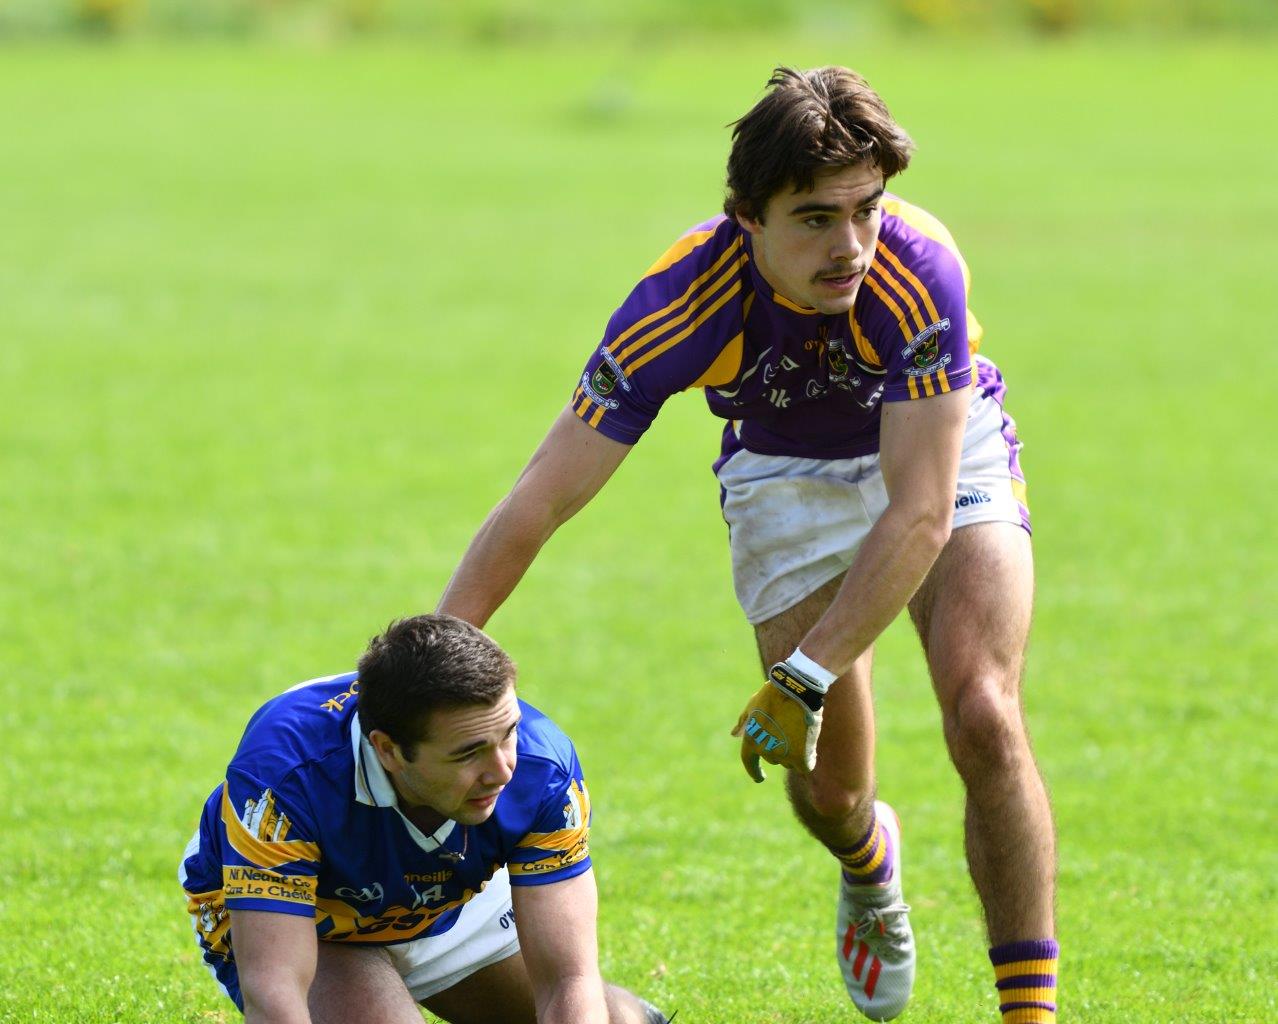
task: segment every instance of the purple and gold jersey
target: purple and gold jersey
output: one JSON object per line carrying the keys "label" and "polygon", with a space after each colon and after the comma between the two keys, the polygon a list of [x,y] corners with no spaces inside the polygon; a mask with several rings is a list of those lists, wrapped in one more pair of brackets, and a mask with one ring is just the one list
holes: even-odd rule
{"label": "purple and gold jersey", "polygon": [[546,716],[520,700],[516,769],[486,822],[473,827],[447,821],[430,836],[421,832],[398,809],[394,787],[358,724],[358,675],[351,673],[300,684],[266,704],[251,718],[223,781],[206,801],[197,834],[188,847],[179,875],[207,962],[234,997],[238,991],[230,942],[228,910],[248,909],[313,917],[319,939],[389,945],[448,931],[469,899],[505,864],[512,885],[541,885],[571,878],[591,868],[588,844],[591,809],[579,762],[571,742]]}
{"label": "purple and gold jersey", "polygon": [[655,263],[610,320],[601,345],[587,363],[571,402],[580,419],[610,438],[630,445],[638,441],[671,394],[703,387],[711,413],[726,420],[721,460],[743,448],[762,454],[834,459],[862,456],[878,451],[881,402],[920,399],[969,386],[972,358],[982,331],[967,307],[969,272],[948,231],[933,216],[886,193],[876,254],[849,313],[829,316],[796,304],[773,291],[754,264],[750,234],[722,214],[689,231]]}

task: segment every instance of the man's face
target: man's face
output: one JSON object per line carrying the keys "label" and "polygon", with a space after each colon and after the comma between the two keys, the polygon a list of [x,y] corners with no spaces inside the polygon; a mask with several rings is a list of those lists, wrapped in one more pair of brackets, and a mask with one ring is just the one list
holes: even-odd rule
{"label": "man's face", "polygon": [[881,221],[880,199],[884,190],[884,177],[876,165],[859,164],[818,175],[811,191],[796,192],[785,188],[768,199],[761,221],[738,216],[740,225],[751,234],[756,265],[773,290],[792,302],[829,314],[842,314],[851,309],[860,284],[874,257]]}
{"label": "man's face", "polygon": [[469,705],[436,711],[430,716],[427,734],[416,746],[412,760],[405,759],[403,749],[377,729],[369,736],[382,764],[388,772],[406,810],[429,810],[465,825],[479,825],[491,815],[498,795],[510,780],[516,765],[516,728],[521,717],[513,684],[494,705]]}

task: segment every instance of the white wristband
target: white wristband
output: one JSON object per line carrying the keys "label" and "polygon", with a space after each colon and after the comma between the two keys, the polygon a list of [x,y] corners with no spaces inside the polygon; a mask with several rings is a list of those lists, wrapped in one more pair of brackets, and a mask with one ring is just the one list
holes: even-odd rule
{"label": "white wristband", "polygon": [[834,681],[838,678],[836,674],[830,671],[808,657],[797,646],[795,650],[786,660],[789,664],[809,678],[813,682],[814,688],[825,694]]}

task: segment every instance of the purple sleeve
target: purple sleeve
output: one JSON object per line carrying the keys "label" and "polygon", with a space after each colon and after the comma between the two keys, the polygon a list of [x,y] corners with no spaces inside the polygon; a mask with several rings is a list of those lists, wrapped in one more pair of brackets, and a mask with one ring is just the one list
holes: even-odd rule
{"label": "purple sleeve", "polygon": [[882,359],[886,371],[884,401],[898,401],[929,397],[968,387],[971,375],[966,287],[962,267],[954,253],[938,242],[917,235],[880,241],[876,258],[863,284],[869,289],[863,323],[865,333]]}
{"label": "purple sleeve", "polygon": [[624,444],[635,444],[655,418],[663,403],[673,394],[694,386],[742,331],[742,296],[746,258],[738,227],[719,218],[684,236],[658,261],[611,317],[602,342],[586,363],[573,395],[572,408],[577,415],[600,433]]}

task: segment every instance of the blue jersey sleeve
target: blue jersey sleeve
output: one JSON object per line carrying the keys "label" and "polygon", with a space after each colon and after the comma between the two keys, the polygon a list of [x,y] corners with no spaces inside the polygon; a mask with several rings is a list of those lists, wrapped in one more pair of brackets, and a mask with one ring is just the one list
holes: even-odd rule
{"label": "blue jersey sleeve", "polygon": [[541,800],[534,816],[530,831],[520,839],[507,861],[511,885],[537,885],[566,880],[590,869],[589,838],[591,807],[581,768],[574,751],[568,771],[556,765],[547,776]]}
{"label": "blue jersey sleeve", "polygon": [[226,907],[231,910],[257,910],[315,917],[316,891],[321,855],[315,824],[304,795],[286,783],[275,788],[232,767],[222,788],[220,822],[223,855],[222,886]]}

